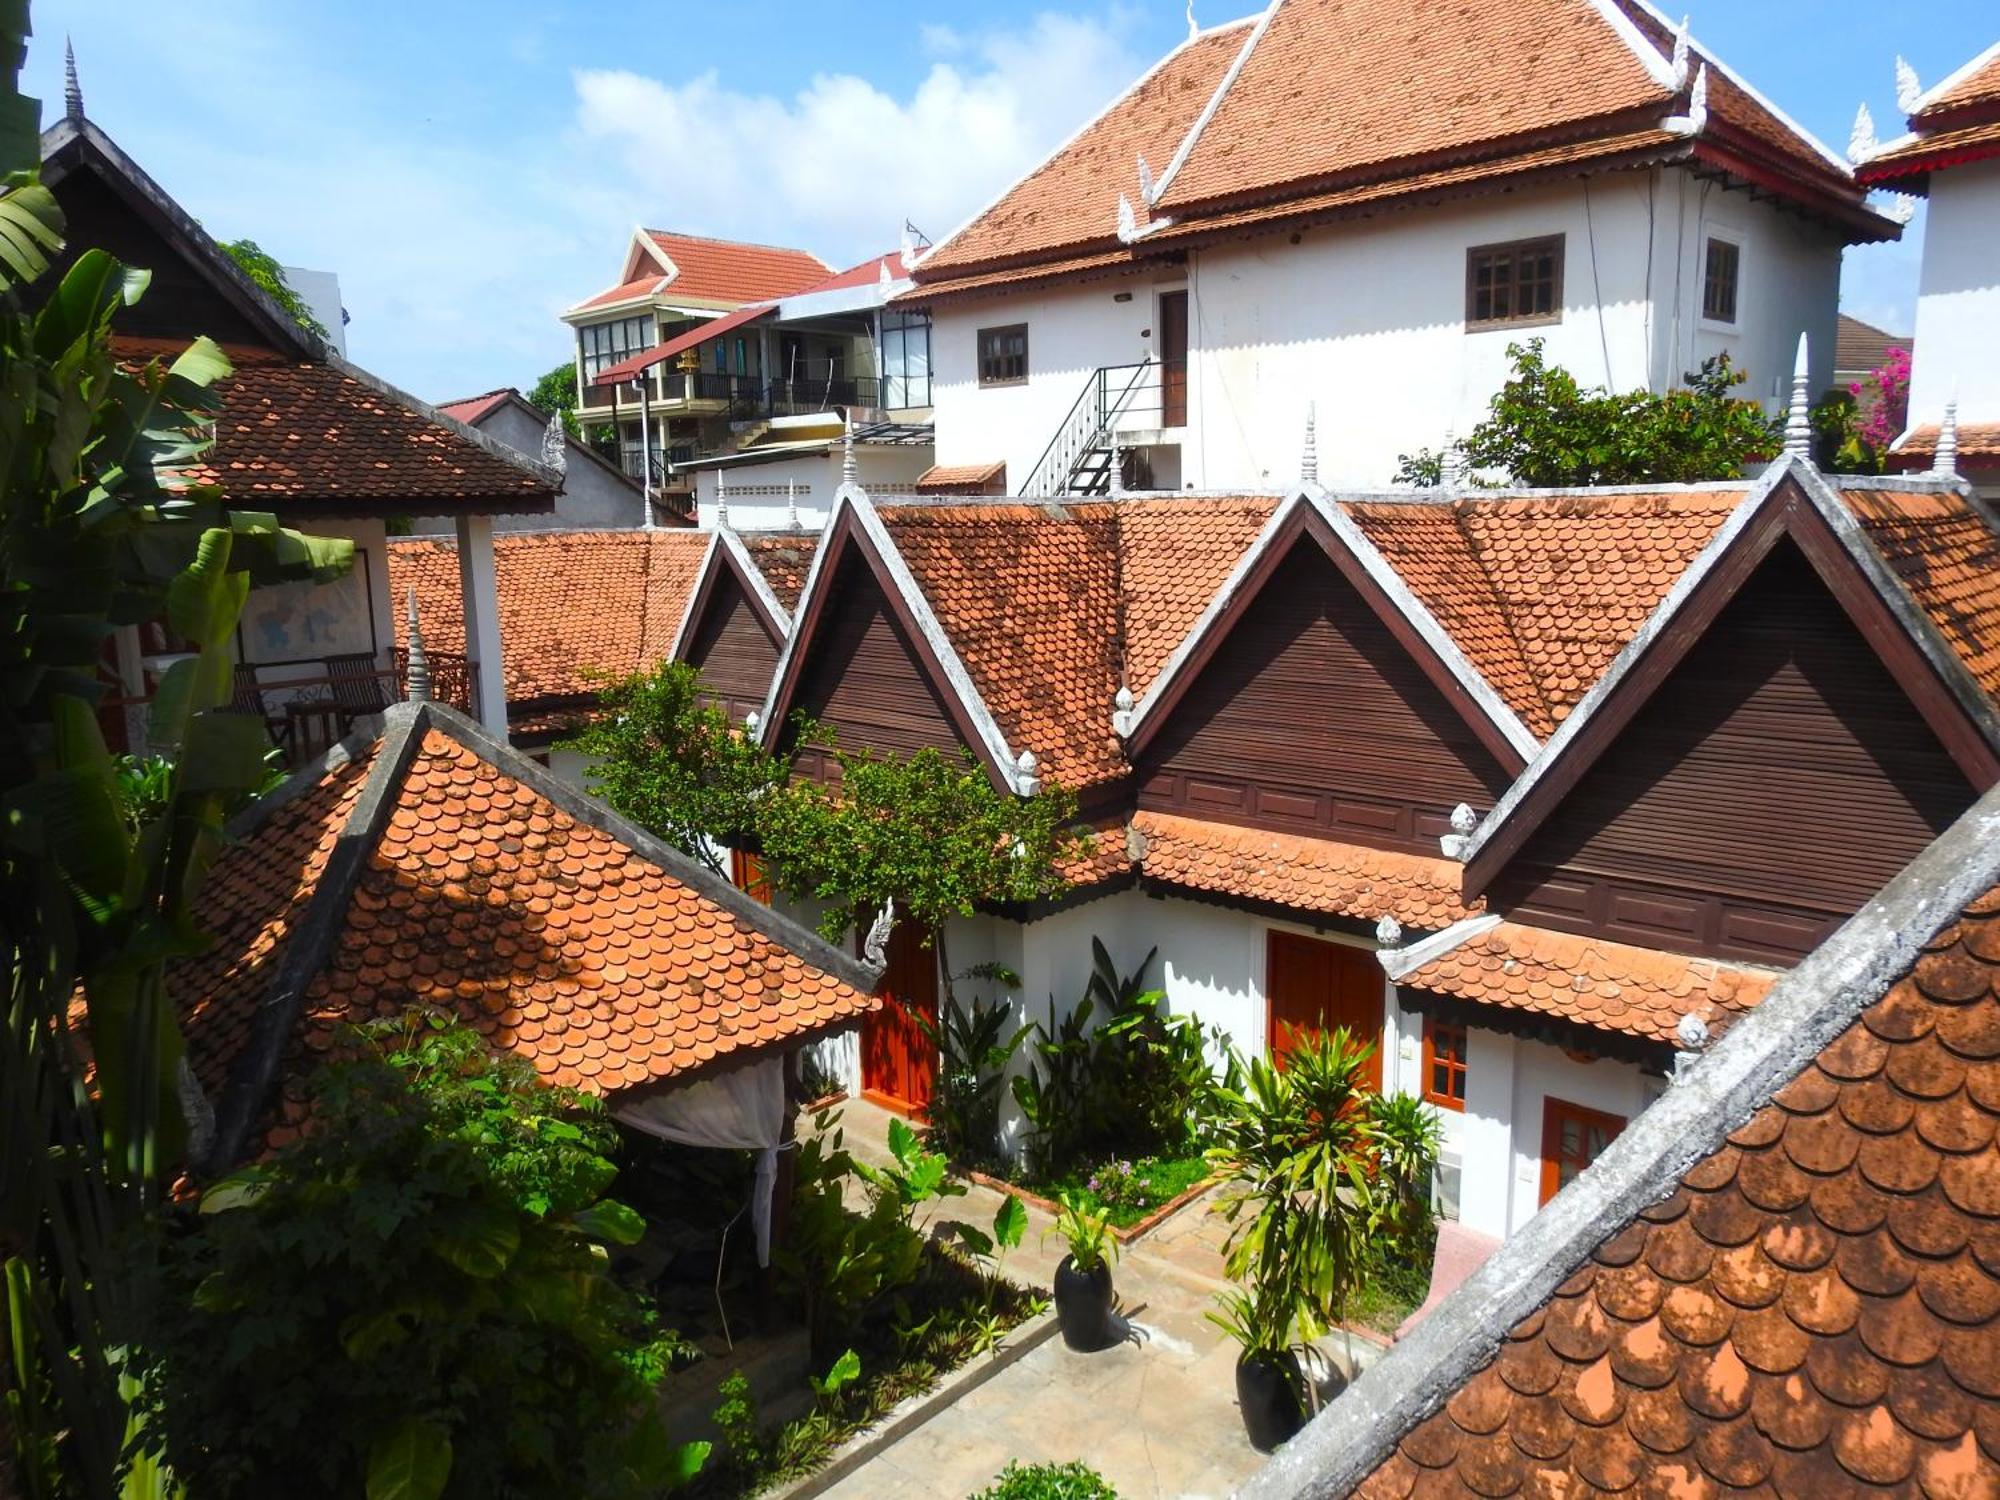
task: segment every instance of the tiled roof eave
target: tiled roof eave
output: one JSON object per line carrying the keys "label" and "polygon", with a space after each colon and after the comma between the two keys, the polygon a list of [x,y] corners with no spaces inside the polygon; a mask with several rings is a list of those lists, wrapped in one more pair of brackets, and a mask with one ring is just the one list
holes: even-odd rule
{"label": "tiled roof eave", "polygon": [[1857,180],[1865,185],[1921,193],[1927,190],[1926,179],[1931,172],[1975,163],[2000,157],[2000,124],[1970,139],[1948,140],[1921,138],[1869,160],[1856,169]]}
{"label": "tiled roof eave", "polygon": [[1702,166],[1716,168],[1747,185],[1788,202],[1797,209],[1822,217],[1848,234],[1850,243],[1869,243],[1898,239],[1902,226],[1865,205],[1865,190],[1852,180],[1831,173],[1806,175],[1795,160],[1776,156],[1746,134],[1713,125],[1693,144],[1693,159]]}

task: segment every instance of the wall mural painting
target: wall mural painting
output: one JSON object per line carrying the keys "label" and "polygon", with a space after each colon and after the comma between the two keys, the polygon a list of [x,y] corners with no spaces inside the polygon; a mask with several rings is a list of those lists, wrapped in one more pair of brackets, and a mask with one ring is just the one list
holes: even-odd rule
{"label": "wall mural painting", "polygon": [[240,659],[259,664],[319,661],[331,656],[355,653],[375,653],[378,647],[366,550],[357,548],[353,567],[347,574],[329,583],[298,582],[258,588],[250,594],[239,628]]}

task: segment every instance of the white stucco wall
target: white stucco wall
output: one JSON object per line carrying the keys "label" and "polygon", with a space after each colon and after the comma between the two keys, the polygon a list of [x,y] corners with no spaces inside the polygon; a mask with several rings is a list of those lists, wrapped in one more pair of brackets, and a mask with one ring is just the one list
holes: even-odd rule
{"label": "white stucco wall", "polygon": [[[1375,486],[1391,480],[1399,454],[1440,445],[1448,429],[1462,434],[1478,421],[1507,372],[1506,345],[1539,336],[1549,358],[1588,384],[1661,389],[1725,348],[1750,375],[1742,393],[1768,402],[1787,388],[1798,332],[1811,335],[1815,390],[1830,382],[1841,248],[1828,230],[1677,170],[1604,174],[1584,184],[1539,189],[1348,222],[1192,251],[1184,278],[1110,280],[938,308],[933,337],[938,462],[950,464],[1007,459],[1010,488],[1019,488],[1096,366],[1128,363],[1149,349],[1157,291],[1183,285],[1190,291],[1189,428],[1183,438],[1179,482],[1206,491],[1288,484],[1297,477],[1306,403],[1317,403],[1320,477],[1330,485]],[[1565,236],[1563,318],[1556,324],[1467,332],[1464,324],[1466,251],[1473,246],[1560,233]],[[1700,317],[1702,266],[1709,232],[1735,237],[1743,247],[1736,326],[1706,325]],[[978,328],[1027,322],[1030,376],[1024,385],[980,389],[975,378]]]}
{"label": "white stucco wall", "polygon": [[[829,453],[810,453],[787,459],[724,470],[707,469],[694,471],[698,526],[711,530],[715,524],[718,474],[727,481],[730,524],[736,530],[774,530],[786,528],[790,513],[785,485],[796,485],[793,497],[801,527],[816,531],[824,526],[841,481],[842,459],[838,446]],[[857,444],[856,473],[863,488],[876,497],[910,492],[918,478],[932,466],[932,447],[924,445]]]}
{"label": "white stucco wall", "polygon": [[1986,161],[1931,175],[1917,310],[1909,418],[1912,426],[1939,422],[1946,402],[1956,398],[1961,423],[2000,421],[2000,161]]}

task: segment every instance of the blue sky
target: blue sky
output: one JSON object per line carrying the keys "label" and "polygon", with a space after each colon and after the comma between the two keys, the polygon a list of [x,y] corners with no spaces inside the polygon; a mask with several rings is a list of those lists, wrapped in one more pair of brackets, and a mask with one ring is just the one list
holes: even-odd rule
{"label": "blue sky", "polygon": [[[286,262],[336,270],[343,280],[353,358],[434,401],[531,380],[568,354],[560,308],[612,282],[635,223],[806,246],[842,266],[892,246],[905,216],[939,237],[1044,153],[1186,32],[1181,0],[965,5],[599,1],[453,0],[206,0],[199,6],[119,0],[38,0],[24,87],[60,109],[62,36],[73,36],[89,113],[216,235],[253,237]],[[1932,83],[1995,39],[1992,0],[1689,0],[1695,35],[1831,147],[1844,147],[1857,104],[1866,98],[1884,137],[1900,129],[1891,68],[1899,51]],[[1913,314],[1922,214],[1899,245],[1849,252],[1842,297],[1848,311],[1906,332]],[[1195,0],[1203,25],[1245,14],[1255,0]]]}

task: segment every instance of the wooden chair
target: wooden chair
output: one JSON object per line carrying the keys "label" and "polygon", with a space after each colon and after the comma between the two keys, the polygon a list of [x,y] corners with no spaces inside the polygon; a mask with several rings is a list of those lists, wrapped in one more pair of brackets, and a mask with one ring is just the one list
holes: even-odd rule
{"label": "wooden chair", "polygon": [[289,717],[282,712],[274,714],[266,700],[253,663],[237,662],[234,667],[233,676],[234,682],[231,710],[238,713],[253,714],[262,719],[274,743],[290,754],[291,726]]}
{"label": "wooden chair", "polygon": [[325,663],[333,700],[340,709],[344,734],[356,719],[381,713],[389,704],[373,653],[364,652],[338,655],[326,658]]}

